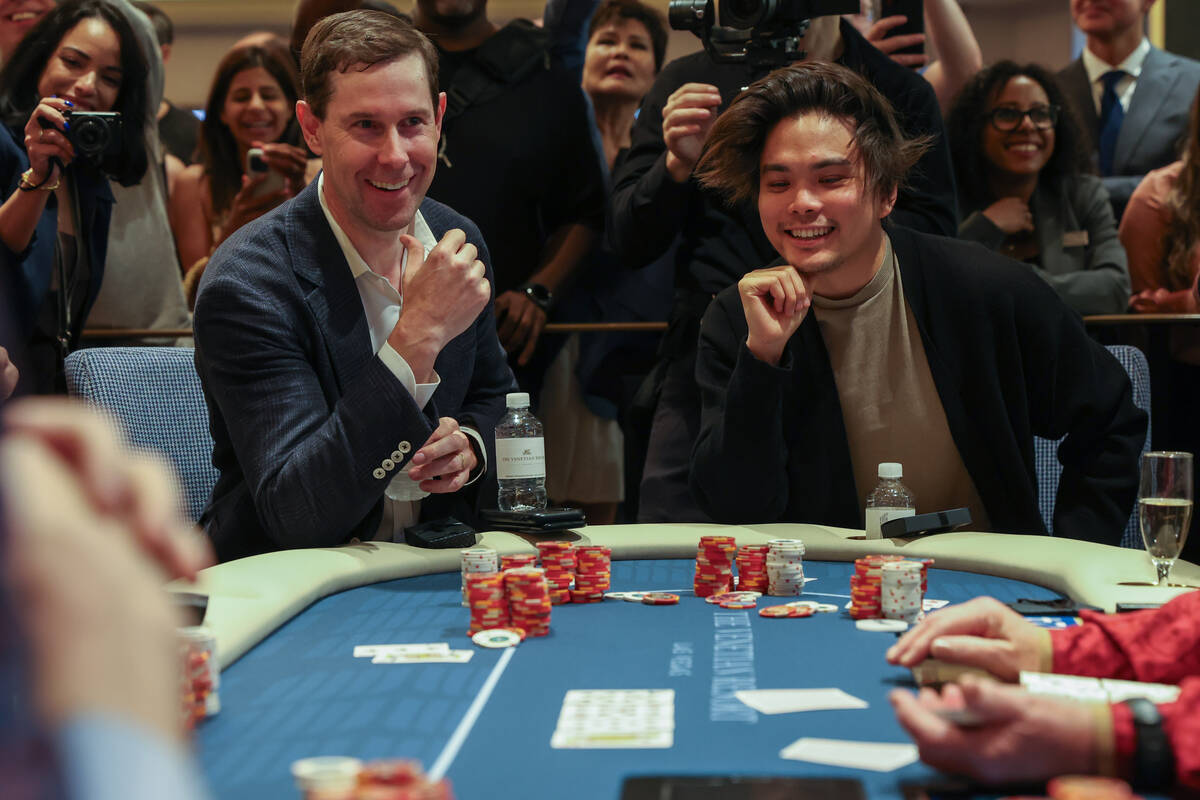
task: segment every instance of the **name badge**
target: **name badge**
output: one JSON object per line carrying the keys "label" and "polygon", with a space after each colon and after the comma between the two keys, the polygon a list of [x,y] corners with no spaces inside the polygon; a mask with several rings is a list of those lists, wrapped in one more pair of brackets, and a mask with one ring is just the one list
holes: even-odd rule
{"label": "name badge", "polygon": [[1089,243],[1089,232],[1085,230],[1073,231],[1064,232],[1063,237],[1062,244],[1064,248],[1077,247],[1086,247]]}

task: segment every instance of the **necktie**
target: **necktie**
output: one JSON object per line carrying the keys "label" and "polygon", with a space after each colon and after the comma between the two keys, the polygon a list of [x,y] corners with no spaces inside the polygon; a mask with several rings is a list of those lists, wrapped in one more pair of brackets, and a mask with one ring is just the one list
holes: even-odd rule
{"label": "necktie", "polygon": [[1101,77],[1103,92],[1101,101],[1100,124],[1098,143],[1100,172],[1102,176],[1112,175],[1114,157],[1118,138],[1125,113],[1118,96],[1116,86],[1126,74],[1123,70],[1114,70],[1106,73]]}

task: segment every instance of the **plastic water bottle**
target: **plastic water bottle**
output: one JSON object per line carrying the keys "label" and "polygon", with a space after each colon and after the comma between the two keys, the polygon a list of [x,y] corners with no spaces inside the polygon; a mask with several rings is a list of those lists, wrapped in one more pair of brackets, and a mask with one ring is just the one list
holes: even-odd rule
{"label": "plastic water bottle", "polygon": [[546,508],[544,437],[542,423],[529,411],[529,393],[509,393],[506,397],[507,412],[495,429],[495,442],[497,459],[498,495],[498,508],[503,511],[520,511],[541,510]]}
{"label": "plastic water bottle", "polygon": [[881,526],[889,520],[916,515],[914,494],[900,481],[903,476],[902,463],[884,462],[878,465],[879,483],[866,499],[866,538],[873,539],[882,538]]}

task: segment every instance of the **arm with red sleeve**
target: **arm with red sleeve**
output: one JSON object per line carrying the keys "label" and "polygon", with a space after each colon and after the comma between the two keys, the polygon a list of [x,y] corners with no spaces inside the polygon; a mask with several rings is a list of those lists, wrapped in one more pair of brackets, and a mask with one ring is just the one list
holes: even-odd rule
{"label": "arm with red sleeve", "polygon": [[[1113,615],[1083,612],[1086,624],[1052,632],[1052,663],[1054,673],[1176,684],[1182,688],[1176,702],[1159,705],[1165,731],[1175,753],[1176,775],[1179,785],[1200,790],[1200,592],[1194,591],[1178,597],[1160,609]],[[1117,774],[1131,775],[1134,744],[1134,727],[1129,709],[1120,703],[1112,706]]]}

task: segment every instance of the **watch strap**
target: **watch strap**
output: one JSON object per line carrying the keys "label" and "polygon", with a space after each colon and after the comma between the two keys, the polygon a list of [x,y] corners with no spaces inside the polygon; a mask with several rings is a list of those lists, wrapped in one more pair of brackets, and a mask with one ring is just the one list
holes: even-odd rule
{"label": "watch strap", "polygon": [[1130,709],[1135,731],[1135,750],[1133,760],[1133,784],[1138,790],[1159,791],[1169,788],[1175,781],[1175,762],[1171,744],[1164,729],[1161,713],[1154,703],[1144,698],[1132,698],[1122,702]]}

